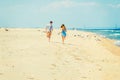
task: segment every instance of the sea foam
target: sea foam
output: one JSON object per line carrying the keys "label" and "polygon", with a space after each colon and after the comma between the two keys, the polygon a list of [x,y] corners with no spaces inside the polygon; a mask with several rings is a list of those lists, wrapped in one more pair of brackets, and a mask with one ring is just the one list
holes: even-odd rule
{"label": "sea foam", "polygon": [[120,47],[120,41],[116,41],[115,44],[116,45]]}

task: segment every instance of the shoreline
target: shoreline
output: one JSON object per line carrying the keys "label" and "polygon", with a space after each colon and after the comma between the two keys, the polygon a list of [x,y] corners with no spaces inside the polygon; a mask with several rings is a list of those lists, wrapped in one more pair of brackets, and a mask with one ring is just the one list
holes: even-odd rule
{"label": "shoreline", "polygon": [[62,44],[61,35],[58,35],[59,30],[55,29],[52,34],[51,38],[51,42],[48,42],[48,39],[46,38],[46,34],[43,29],[8,29],[8,32],[4,29],[0,29],[0,63],[1,61],[0,68],[0,79],[3,80],[49,80],[100,80],[119,80],[120,78],[119,73],[120,75],[120,67],[119,69],[120,63],[120,47],[113,45],[114,41],[100,36],[94,33],[79,31],[68,30],[67,32],[67,36],[65,42],[65,44]]}
{"label": "shoreline", "polygon": [[[96,38],[96,41],[100,41],[103,46],[105,46],[106,44],[111,44],[111,45],[107,46],[108,49],[109,49],[109,46],[111,46],[112,45],[113,47],[117,48],[117,50],[119,50],[120,46],[118,46],[117,44],[115,44],[116,43],[116,41],[120,41],[120,40],[110,39],[110,38],[104,37],[103,36],[93,32],[89,32],[89,31],[87,32],[87,31],[80,31],[80,30],[68,30],[69,32],[72,32],[72,33],[68,33],[68,36],[70,34],[71,35],[71,37],[86,37],[86,38],[92,35],[92,37],[95,37]],[[34,30],[34,31],[38,31],[38,32],[42,33],[42,34],[46,32],[44,32],[44,28],[0,28],[1,31],[6,31],[6,29],[9,30],[8,32],[10,31],[18,30],[19,31],[20,30],[20,31],[28,30],[28,31],[31,30],[31,31]],[[59,31],[59,29],[54,29],[54,31]],[[85,35],[84,34],[82,35],[81,33],[85,33]],[[103,41],[100,40],[101,38]],[[86,34],[86,33],[88,33]],[[97,37],[99,37],[97,38]],[[104,41],[106,41],[104,42]],[[108,42],[106,43],[106,42]],[[112,44],[111,43],[112,43]],[[114,45],[113,45],[114,44]],[[117,52],[118,52],[118,51]]]}
{"label": "shoreline", "polygon": [[[80,32],[84,32],[91,33],[103,38],[109,39],[113,41],[112,44],[113,42],[115,46],[120,47],[120,41],[119,43],[120,40],[114,39],[109,38],[104,35],[98,34],[94,32],[86,31],[79,30],[75,30],[67,29],[70,31],[78,31],[78,34]],[[0,30],[4,31],[5,29],[5,31],[8,30],[35,30],[40,31],[41,29],[44,33],[44,28],[2,28],[1,26]],[[56,27],[55,30],[58,30]],[[102,30],[104,30],[103,28]],[[77,35],[76,33],[75,35]],[[100,28],[100,30],[101,30],[101,29]],[[105,30],[106,30],[106,29],[105,28]],[[109,30],[109,29],[108,28],[108,30]],[[110,28],[110,30],[111,30],[111,29]]]}
{"label": "shoreline", "polygon": [[[117,41],[117,39],[112,39],[104,35],[98,34],[94,32],[88,31],[85,30],[120,30],[120,29],[78,29],[76,30],[72,29],[68,29],[68,30],[73,31],[79,31],[86,32],[95,33],[95,34],[100,36],[103,37],[109,38],[109,39]],[[39,27],[35,28],[18,28],[20,27],[16,28],[17,27],[10,28],[6,28],[0,27],[0,29],[31,29],[29,30],[34,29],[46,29],[44,27],[42,28]],[[58,30],[60,28],[55,28],[53,29]]]}

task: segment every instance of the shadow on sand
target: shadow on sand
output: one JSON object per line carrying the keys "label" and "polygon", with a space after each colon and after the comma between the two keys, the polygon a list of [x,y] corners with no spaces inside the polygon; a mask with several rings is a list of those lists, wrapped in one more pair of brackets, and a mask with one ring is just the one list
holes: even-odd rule
{"label": "shadow on sand", "polygon": [[53,42],[52,40],[52,43],[54,43],[66,45],[76,46],[80,46],[76,44],[66,43],[63,44],[62,42]]}

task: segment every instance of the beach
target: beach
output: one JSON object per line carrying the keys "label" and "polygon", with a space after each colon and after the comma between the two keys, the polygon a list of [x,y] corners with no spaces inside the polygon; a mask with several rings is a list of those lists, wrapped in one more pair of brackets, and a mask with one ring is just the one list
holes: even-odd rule
{"label": "beach", "polygon": [[67,32],[67,36],[64,44],[62,44],[61,35],[58,34],[59,30],[55,29],[53,31],[50,43],[46,37],[45,30],[41,28],[42,29],[36,28],[37,29],[21,28],[8,28],[7,30],[1,27],[0,32],[0,80],[120,80],[120,47],[115,45],[114,44],[114,40],[109,39],[98,35],[94,33],[72,30],[68,30]]}

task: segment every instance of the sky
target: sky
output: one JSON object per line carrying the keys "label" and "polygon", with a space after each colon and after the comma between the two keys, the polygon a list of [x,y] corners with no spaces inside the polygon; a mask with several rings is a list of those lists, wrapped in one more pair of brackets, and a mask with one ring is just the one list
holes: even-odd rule
{"label": "sky", "polygon": [[115,26],[116,26],[120,27],[120,0],[0,0],[0,27],[19,27],[26,28],[31,27],[35,28],[38,27],[42,28],[46,26],[52,19],[53,22],[53,26],[56,28],[58,28],[62,25],[60,24],[65,24],[66,27],[71,28],[115,28]]}

